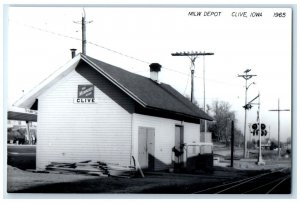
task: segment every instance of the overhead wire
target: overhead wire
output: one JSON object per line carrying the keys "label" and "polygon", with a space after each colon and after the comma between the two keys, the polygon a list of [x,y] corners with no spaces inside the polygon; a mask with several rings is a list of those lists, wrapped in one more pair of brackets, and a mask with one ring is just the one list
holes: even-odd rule
{"label": "overhead wire", "polygon": [[[44,32],[58,36],[67,38],[79,41],[81,41],[81,38],[79,38],[71,36],[56,32],[52,31],[46,29],[31,25],[27,24],[21,23],[17,21],[9,19],[9,21],[14,22],[15,22],[22,25],[39,31]],[[88,41],[87,42],[87,43],[103,49],[108,51],[122,56],[130,59],[138,61],[142,63],[149,64],[147,65],[151,64],[151,63],[123,53],[106,47],[98,44],[94,42]],[[180,71],[164,66],[162,68],[166,70],[174,72],[179,74],[184,75],[189,78],[190,77],[190,73],[188,73]],[[236,86],[236,84],[232,84],[224,81],[222,81],[211,79],[205,79],[211,81],[218,83],[226,84],[227,85]],[[203,79],[203,77],[196,75],[193,76],[196,78]],[[185,91],[186,93],[187,86],[186,84]]]}
{"label": "overhead wire", "polygon": [[[188,83],[190,79],[190,77],[188,77],[187,80],[184,92],[184,96],[186,94],[187,86],[188,88]],[[190,74],[189,73],[189,75],[190,75]]]}
{"label": "overhead wire", "polygon": [[116,51],[112,49],[105,47],[93,42],[88,41],[86,42],[92,45],[99,47],[106,50],[120,55],[126,57],[140,62],[145,63],[149,65],[150,63],[143,60],[139,59],[135,57],[130,56],[126,54],[124,54],[121,52]]}

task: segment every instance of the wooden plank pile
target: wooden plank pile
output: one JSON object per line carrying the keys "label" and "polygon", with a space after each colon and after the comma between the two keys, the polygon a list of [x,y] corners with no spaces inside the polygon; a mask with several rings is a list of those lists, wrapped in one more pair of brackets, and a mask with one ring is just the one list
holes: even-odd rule
{"label": "wooden plank pile", "polygon": [[107,167],[108,173],[110,176],[123,177],[134,177],[136,175],[137,171],[135,167],[129,166],[121,166],[112,164],[108,164]]}
{"label": "wooden plank pile", "polygon": [[121,166],[117,164],[110,164],[98,161],[97,162],[89,160],[87,161],[70,163],[56,162],[52,162],[48,165],[46,166],[46,170],[58,173],[61,173],[84,174],[101,176],[108,177],[106,176],[126,177],[132,177],[136,175],[136,168],[132,166]]}

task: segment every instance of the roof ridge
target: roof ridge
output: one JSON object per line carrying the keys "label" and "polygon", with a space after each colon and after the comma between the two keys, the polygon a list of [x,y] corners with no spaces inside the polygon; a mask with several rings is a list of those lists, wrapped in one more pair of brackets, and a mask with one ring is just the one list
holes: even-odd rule
{"label": "roof ridge", "polygon": [[106,64],[110,66],[114,66],[112,67],[117,68],[121,70],[122,71],[124,71],[128,73],[133,74],[137,76],[142,77],[148,79],[149,79],[151,78],[141,75],[138,74],[124,69],[115,65],[110,64],[107,62],[101,61],[103,60],[96,59],[87,55],[80,54],[83,56],[89,58],[87,59],[91,58],[91,59],[99,61]]}

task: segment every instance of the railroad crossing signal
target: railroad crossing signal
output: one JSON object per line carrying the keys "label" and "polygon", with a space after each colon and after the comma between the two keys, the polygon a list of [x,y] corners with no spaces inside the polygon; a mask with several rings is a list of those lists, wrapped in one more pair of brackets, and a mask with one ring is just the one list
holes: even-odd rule
{"label": "railroad crossing signal", "polygon": [[[253,135],[253,136],[257,135],[258,137],[259,133],[259,127],[258,129],[259,125],[258,123],[254,123],[253,125],[252,123],[252,127],[253,131],[251,132]],[[262,133],[261,134],[262,136],[266,136],[268,132],[267,133],[266,126],[266,125],[262,123],[261,126]]]}
{"label": "railroad crossing signal", "polygon": [[[258,136],[259,134],[259,129],[252,131],[253,136]],[[262,130],[262,132],[261,136],[266,136],[268,132],[266,131],[268,130]]]}

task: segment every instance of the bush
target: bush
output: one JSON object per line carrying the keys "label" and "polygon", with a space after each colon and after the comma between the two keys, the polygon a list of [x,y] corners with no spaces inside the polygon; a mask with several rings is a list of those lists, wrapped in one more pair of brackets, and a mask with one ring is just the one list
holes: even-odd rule
{"label": "bush", "polygon": [[270,150],[274,150],[274,149],[278,148],[278,146],[275,142],[271,141],[270,148]]}
{"label": "bush", "polygon": [[10,139],[11,141],[12,139],[15,144],[18,140],[19,145],[20,144],[25,144],[26,139],[25,135],[26,131],[26,129],[16,129],[8,128],[7,131],[7,138],[9,143]]}

